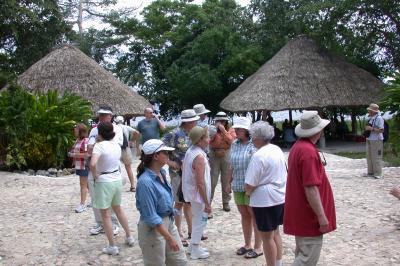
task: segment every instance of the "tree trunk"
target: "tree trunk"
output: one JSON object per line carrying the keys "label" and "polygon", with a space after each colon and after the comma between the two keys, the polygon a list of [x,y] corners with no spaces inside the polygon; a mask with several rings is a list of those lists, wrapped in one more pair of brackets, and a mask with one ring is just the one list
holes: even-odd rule
{"label": "tree trunk", "polygon": [[78,13],[78,20],[77,18],[78,29],[79,35],[82,36],[83,34],[83,24],[82,26],[83,22],[83,1],[85,0],[79,0]]}

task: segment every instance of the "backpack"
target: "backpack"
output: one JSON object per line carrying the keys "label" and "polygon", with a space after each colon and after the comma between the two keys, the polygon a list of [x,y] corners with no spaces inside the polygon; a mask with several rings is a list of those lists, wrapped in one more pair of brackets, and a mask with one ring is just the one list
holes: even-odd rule
{"label": "backpack", "polygon": [[385,119],[384,121],[384,125],[383,138],[383,142],[387,142],[389,139],[389,125],[386,121]]}

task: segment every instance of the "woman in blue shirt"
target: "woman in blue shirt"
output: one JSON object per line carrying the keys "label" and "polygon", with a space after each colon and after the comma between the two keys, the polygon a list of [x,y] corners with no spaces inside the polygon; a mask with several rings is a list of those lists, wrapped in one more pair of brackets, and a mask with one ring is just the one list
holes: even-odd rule
{"label": "woman in blue shirt", "polygon": [[162,168],[168,161],[168,151],[174,150],[174,148],[168,147],[160,140],[152,139],[144,143],[142,149],[141,163],[138,167],[138,177],[136,197],[136,206],[140,213],[140,220],[138,226],[138,235],[139,245],[142,250],[144,265],[187,265],[186,255],[181,242],[180,237],[174,222],[173,196],[170,184],[167,182],[165,172]]}

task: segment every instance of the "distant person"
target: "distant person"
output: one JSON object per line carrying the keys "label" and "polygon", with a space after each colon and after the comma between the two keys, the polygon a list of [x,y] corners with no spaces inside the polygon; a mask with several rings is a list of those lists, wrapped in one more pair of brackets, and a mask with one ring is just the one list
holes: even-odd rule
{"label": "distant person", "polygon": [[207,127],[196,126],[190,130],[189,135],[192,144],[186,152],[182,167],[182,189],[185,201],[190,202],[192,211],[192,233],[190,243],[189,252],[191,255],[191,259],[202,259],[207,258],[211,255],[207,250],[201,247],[201,240],[207,224],[208,216],[211,212],[211,186],[210,167],[205,150],[207,149],[209,141],[208,131]]}
{"label": "distant person", "polygon": [[[193,109],[189,109],[181,111],[181,126],[165,134],[162,140],[166,146],[175,148],[175,150],[171,152],[170,159],[167,163],[169,167],[169,173],[171,180],[171,184],[175,203],[175,207],[181,214],[182,208],[186,219],[188,230],[188,238],[191,238],[192,228],[192,219],[191,206],[189,202],[185,202],[182,191],[182,164],[187,150],[191,144],[189,136],[190,130],[195,127],[199,117]],[[182,221],[182,215],[175,216],[175,222],[184,247],[189,245],[183,234],[181,223]]]}
{"label": "distant person", "polygon": [[[104,229],[101,214],[99,209],[93,207],[93,212],[95,217],[96,225],[90,229],[90,234],[95,235],[102,233],[104,233]],[[98,111],[98,115],[99,123],[104,122],[111,122],[113,113],[111,107],[107,106],[101,106]],[[90,131],[88,143],[88,150],[87,152],[89,157],[88,160],[90,163],[90,157],[92,154],[93,149],[98,140],[98,130],[97,126]],[[115,125],[113,128],[115,135],[112,141],[116,142],[120,147],[123,145],[123,136],[122,129]],[[118,220],[114,213],[112,213],[111,217],[113,224],[114,231],[114,235],[118,234],[119,228]],[[93,199],[93,190],[91,185],[94,181],[92,174],[91,176],[91,171],[89,171],[88,184],[89,182],[89,192]]]}
{"label": "distant person", "polygon": [[291,125],[288,120],[289,119],[285,119],[283,123],[282,124],[282,130],[283,132],[286,128],[291,127]]}
{"label": "distant person", "polygon": [[334,199],[331,187],[325,171],[324,166],[316,146],[324,128],[329,124],[329,120],[321,119],[317,111],[304,111],[301,117],[300,124],[296,126],[295,133],[300,139],[294,144],[289,153],[284,215],[284,233],[295,236],[296,245],[295,254],[295,259],[292,265],[317,265],[319,259],[323,241],[323,234],[336,230],[336,219]]}
{"label": "distant person", "polygon": [[200,118],[197,122],[197,125],[203,127],[204,127],[208,126],[208,119],[207,114],[211,112],[210,110],[206,109],[204,105],[202,104],[197,104],[193,106],[193,110],[194,109],[196,113]]}
{"label": "distant person", "polygon": [[139,245],[142,251],[144,265],[152,265],[156,266],[160,265],[181,266],[187,265],[187,261],[186,257],[177,228],[174,223],[174,199],[171,187],[167,180],[165,171],[162,167],[168,162],[169,158],[168,152],[174,150],[174,148],[168,147],[160,140],[152,139],[144,143],[142,149],[141,162],[138,168],[138,178],[136,198],[136,206],[140,213],[140,219],[138,225],[138,237]]}
{"label": "distant person", "polygon": [[[268,266],[282,266],[282,255],[283,253],[282,240],[279,229],[279,226],[283,224],[283,217],[285,200],[286,168],[285,157],[281,149],[277,146],[269,142],[274,136],[274,129],[268,122],[260,121],[253,124],[250,128],[250,134],[252,138],[252,142],[258,150],[253,154],[245,175],[245,187],[246,193],[250,198],[250,205],[254,214],[255,220],[262,239],[264,255]],[[260,252],[257,256],[263,255]]]}
{"label": "distant person", "polygon": [[117,116],[114,121],[121,129],[123,133],[123,144],[121,147],[122,151],[121,152],[121,160],[123,163],[125,167],[130,183],[130,192],[135,192],[135,182],[134,177],[131,166],[133,161],[132,158],[132,154],[131,150],[129,146],[129,140],[132,139],[138,138],[139,132],[134,129],[130,126],[124,125],[124,118],[121,116]]}
{"label": "distant person", "polygon": [[342,117],[341,115],[340,119],[341,119],[338,126],[338,137],[342,140],[346,139],[345,138],[345,135],[349,133],[348,125],[347,124],[343,115]]}
{"label": "distant person", "polygon": [[122,177],[119,169],[120,165],[121,151],[120,145],[112,140],[115,136],[113,123],[109,122],[101,122],[98,126],[98,141],[93,149],[90,164],[90,170],[94,181],[90,184],[93,191],[93,207],[100,210],[103,223],[103,227],[109,244],[103,249],[103,253],[111,255],[115,255],[119,254],[119,250],[115,243],[113,235],[113,227],[111,219],[110,207],[114,211],[126,234],[125,241],[129,246],[134,246],[134,239],[130,232],[127,218],[121,207],[122,183]]}
{"label": "distant person", "polygon": [[210,150],[209,157],[211,168],[212,191],[211,194],[212,199],[214,198],[214,194],[218,181],[219,177],[221,177],[221,184],[222,196],[223,210],[229,213],[230,209],[230,205],[229,204],[231,197],[230,193],[226,192],[229,186],[230,179],[229,177],[230,161],[230,148],[232,143],[236,137],[234,129],[229,127],[229,119],[226,113],[221,111],[222,112],[218,112],[214,118],[215,123],[216,133],[212,132],[210,142]]}
{"label": "distant person", "polygon": [[383,138],[384,126],[384,121],[380,113],[378,104],[371,103],[367,109],[368,113],[368,121],[365,127],[365,131],[367,132],[366,144],[367,164],[367,173],[363,176],[371,176],[377,179],[382,178],[382,168],[383,144],[384,136]]}
{"label": "distant person", "polygon": [[87,149],[88,137],[87,139],[88,133],[88,129],[86,125],[80,122],[74,129],[74,133],[77,139],[76,140],[72,152],[69,153],[69,156],[73,158],[76,173],[79,177],[80,181],[80,204],[76,207],[75,212],[80,213],[86,210],[86,201],[88,190],[88,178],[89,166],[86,162]]}
{"label": "distant person", "polygon": [[150,139],[160,139],[160,131],[165,130],[165,126],[163,122],[159,119],[158,115],[155,115],[152,108],[145,108],[144,113],[145,119],[142,120],[138,123],[137,128],[141,135],[141,145],[145,142]]}

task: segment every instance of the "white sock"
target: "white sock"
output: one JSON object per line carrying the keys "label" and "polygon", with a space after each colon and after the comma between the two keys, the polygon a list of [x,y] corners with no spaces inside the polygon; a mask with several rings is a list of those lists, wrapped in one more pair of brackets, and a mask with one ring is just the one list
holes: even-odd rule
{"label": "white sock", "polygon": [[282,259],[278,259],[280,260],[276,260],[276,266],[282,266],[283,264],[282,263]]}

